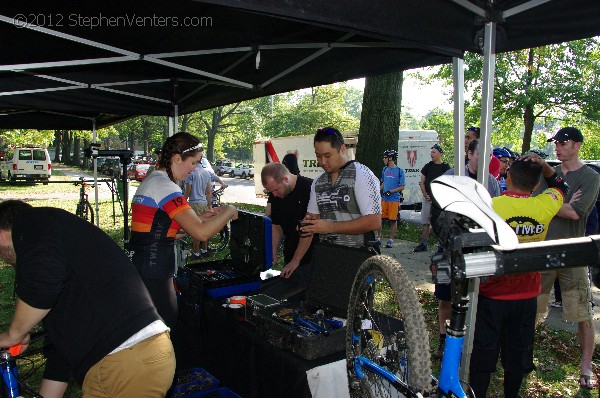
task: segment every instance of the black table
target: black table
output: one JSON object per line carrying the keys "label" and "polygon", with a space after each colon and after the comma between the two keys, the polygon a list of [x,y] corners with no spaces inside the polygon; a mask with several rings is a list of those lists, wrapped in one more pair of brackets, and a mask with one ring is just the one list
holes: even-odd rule
{"label": "black table", "polygon": [[306,372],[310,369],[345,358],[344,351],[311,361],[306,360],[271,344],[258,335],[254,326],[249,323],[238,321],[225,311],[220,300],[209,300],[205,298],[202,304],[202,312],[199,331],[197,335],[199,342],[200,365],[220,380],[222,384],[245,398],[304,398],[311,397]]}

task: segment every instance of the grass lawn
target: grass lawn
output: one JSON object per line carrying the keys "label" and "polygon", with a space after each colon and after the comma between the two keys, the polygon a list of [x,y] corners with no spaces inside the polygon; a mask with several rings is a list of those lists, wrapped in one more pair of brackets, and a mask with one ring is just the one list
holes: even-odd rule
{"label": "grass lawn", "polygon": [[[598,390],[589,390],[579,389],[577,380],[579,359],[580,355],[576,336],[570,333],[552,330],[543,325],[538,330],[536,336],[535,358],[537,370],[530,374],[521,391],[523,397],[598,397]],[[42,197],[60,195],[71,198],[79,192],[77,187],[71,184],[27,185],[18,185],[0,184],[0,193],[10,193],[15,195],[21,195],[34,206],[48,206],[62,208],[74,213],[78,199],[46,199]],[[14,307],[14,270],[0,261],[0,331],[5,330],[11,320]],[[100,227],[119,244],[123,246],[123,217],[119,205],[115,204],[116,217],[113,221],[113,205],[110,199],[99,202]],[[429,292],[419,291],[420,300],[425,312],[427,325],[431,339],[432,352],[437,345],[438,328],[437,313],[437,301]],[[35,390],[39,384],[43,359],[41,355],[36,355],[33,362],[20,364],[21,375],[25,375],[27,383]],[[399,222],[397,238],[417,242],[420,238],[420,228],[405,222]],[[494,398],[503,396],[501,366],[499,371],[493,378],[488,397]],[[81,397],[79,387],[72,385],[64,396],[70,398]],[[256,212],[264,212],[264,207],[244,204],[234,204],[240,208]],[[52,180],[70,180],[54,170]],[[214,255],[211,259],[222,258],[228,254],[227,249]],[[597,348],[594,354],[594,364],[600,363],[600,352]],[[434,361],[434,373],[439,374],[439,361]],[[435,237],[431,236],[430,244],[435,242]],[[281,269],[283,264],[279,263],[275,268]],[[26,398],[32,394],[25,393]],[[32,363],[32,370],[28,371]]]}

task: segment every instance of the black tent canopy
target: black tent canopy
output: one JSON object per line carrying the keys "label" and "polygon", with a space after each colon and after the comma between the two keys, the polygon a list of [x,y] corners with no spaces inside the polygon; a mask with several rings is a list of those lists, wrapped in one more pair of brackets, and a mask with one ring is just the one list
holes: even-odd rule
{"label": "black tent canopy", "polygon": [[464,51],[481,51],[484,23],[495,22],[497,27],[496,51],[505,51],[592,36],[600,34],[600,3],[596,0],[453,0],[407,0],[397,1],[333,0],[326,2],[314,0],[213,0],[168,2],[164,1],[50,2],[34,1],[4,3],[0,15],[0,32],[3,38],[3,52],[0,67],[0,128],[57,128],[90,129],[94,119],[98,128],[140,114],[173,116],[266,95],[366,76],[449,62],[454,57],[461,57]]}

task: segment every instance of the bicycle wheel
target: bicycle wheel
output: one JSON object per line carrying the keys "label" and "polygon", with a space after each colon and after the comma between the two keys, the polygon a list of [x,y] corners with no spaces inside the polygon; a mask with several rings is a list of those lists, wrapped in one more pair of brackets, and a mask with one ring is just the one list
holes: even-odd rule
{"label": "bicycle wheel", "polygon": [[228,245],[230,235],[229,226],[226,224],[219,233],[210,238],[208,242],[208,252],[214,252],[219,251],[224,249]]}
{"label": "bicycle wheel", "polygon": [[85,202],[83,203],[79,203],[77,206],[76,215],[81,218],[93,224],[94,224],[94,212],[92,207],[90,203],[89,202]]}
{"label": "bicycle wheel", "polygon": [[354,358],[360,355],[393,373],[411,388],[422,392],[431,390],[431,362],[429,352],[429,338],[425,323],[421,306],[414,286],[399,263],[389,256],[378,255],[367,259],[360,267],[352,287],[349,304],[346,345],[349,389],[352,397],[398,397],[398,391],[379,375],[364,368],[362,370],[366,377],[358,378],[354,366]]}

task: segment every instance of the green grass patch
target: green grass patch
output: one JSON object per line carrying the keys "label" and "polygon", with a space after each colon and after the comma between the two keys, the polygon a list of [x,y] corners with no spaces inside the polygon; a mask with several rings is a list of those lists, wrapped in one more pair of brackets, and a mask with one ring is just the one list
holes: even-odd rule
{"label": "green grass patch", "polygon": [[[589,397],[598,395],[598,390],[579,389],[578,382],[580,351],[576,336],[571,333],[553,330],[541,324],[536,332],[535,359],[537,369],[528,376],[521,390],[522,396],[526,398],[551,397]],[[34,206],[47,206],[61,208],[74,213],[78,199],[66,199],[79,192],[79,187],[72,184],[51,184],[47,185],[19,183],[15,184],[1,183],[0,193],[13,193],[23,197]],[[0,331],[5,330],[12,318],[15,302],[14,293],[14,269],[0,261]],[[109,200],[104,200],[99,203],[100,228],[113,238],[118,244],[123,245],[123,218],[120,206],[115,202],[115,217],[113,221],[113,203]],[[437,301],[430,292],[418,290],[420,302],[423,308],[430,339],[431,352],[437,347],[439,332],[437,312]],[[421,230],[420,226],[399,220],[396,238],[419,243]],[[43,359],[39,355],[34,358],[34,368],[27,377],[27,382],[34,390],[38,388],[42,372]],[[493,376],[488,398],[502,398],[502,368],[498,363],[498,372]],[[264,213],[264,207],[239,203],[231,203],[238,208],[257,213]],[[76,384],[72,383],[65,395],[66,398],[81,398],[81,393]],[[211,261],[227,257],[230,253],[227,248],[202,260]],[[52,177],[52,181],[71,181],[70,177],[64,176],[55,170]],[[279,253],[279,262],[273,267],[280,270],[283,266],[283,254]],[[595,350],[592,363],[597,364],[600,359],[600,350]],[[433,374],[439,375],[439,361],[434,361]],[[429,245],[435,245],[437,238],[431,233],[429,240]],[[383,236],[389,236],[389,225],[383,225]],[[58,199],[48,199],[43,196],[58,196],[62,197]]]}

